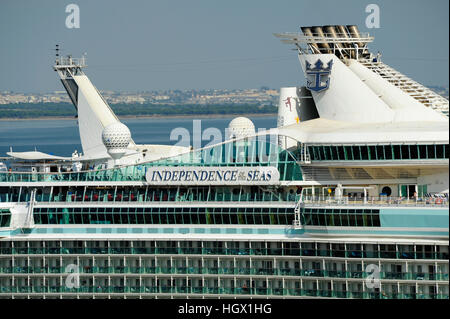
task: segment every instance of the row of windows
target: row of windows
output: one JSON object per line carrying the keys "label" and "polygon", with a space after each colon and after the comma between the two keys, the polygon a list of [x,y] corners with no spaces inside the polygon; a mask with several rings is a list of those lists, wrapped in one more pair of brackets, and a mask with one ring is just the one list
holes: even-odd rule
{"label": "row of windows", "polygon": [[379,210],[361,209],[321,209],[307,208],[302,211],[301,217],[303,225],[316,226],[342,226],[365,227],[380,227]]}
{"label": "row of windows", "polygon": [[448,253],[448,245],[426,244],[392,244],[351,242],[343,243],[339,242],[289,241],[249,241],[243,240],[239,241],[207,240],[148,240],[62,240],[33,240],[4,240],[0,241],[0,248],[45,248],[95,247],[131,247],[150,248],[154,247],[163,248],[174,248],[178,247],[191,248],[221,248],[286,249],[299,249],[318,250],[322,249],[342,251],[347,251],[351,250],[392,252],[431,253],[433,252]]}
{"label": "row of windows", "polygon": [[184,213],[244,213],[248,214],[255,213],[293,213],[293,208],[261,207],[263,208],[253,207],[244,207],[240,208],[232,207],[93,207],[87,208],[83,207],[67,208],[58,207],[60,208],[34,208],[34,214],[45,213],[123,213],[177,213],[175,214]]}
{"label": "row of windows", "polygon": [[0,227],[9,227],[11,218],[11,213],[9,209],[0,209]]}
{"label": "row of windows", "polygon": [[449,159],[449,144],[439,144],[437,145],[376,145],[332,146],[309,146],[308,149],[311,159],[312,160],[383,160],[428,159]]}
{"label": "row of windows", "polygon": [[34,216],[34,220],[36,224],[216,224],[220,225],[227,224],[235,224],[252,225],[256,224],[273,225],[281,225],[292,224],[294,216],[293,209],[277,208],[246,208],[238,210],[235,208],[131,208],[91,208],[84,209],[78,208],[70,209],[61,209],[51,211],[42,207],[41,209],[35,209]]}
{"label": "row of windows", "polygon": [[306,213],[319,214],[331,214],[329,213],[340,214],[379,214],[379,210],[377,209],[346,209],[326,208],[305,208],[302,210]]}
{"label": "row of windows", "polygon": [[301,256],[364,258],[414,259],[431,259],[448,260],[448,246],[430,245],[372,244],[350,243],[345,244],[341,243],[290,242],[282,242],[212,241],[124,241],[60,241],[0,241],[0,254],[4,255],[15,254],[146,254],[173,254],[178,255],[194,254],[243,255]]}

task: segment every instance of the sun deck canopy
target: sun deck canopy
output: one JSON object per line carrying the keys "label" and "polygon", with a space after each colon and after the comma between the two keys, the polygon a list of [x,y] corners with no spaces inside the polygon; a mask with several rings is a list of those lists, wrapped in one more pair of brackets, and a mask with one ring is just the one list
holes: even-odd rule
{"label": "sun deck canopy", "polygon": [[355,123],[336,121],[319,118],[294,124],[276,129],[279,134],[291,137],[303,143],[325,143],[330,144],[361,143],[366,144],[389,143],[398,143],[402,144],[411,143],[449,143],[449,129],[448,122],[407,122],[373,123]]}
{"label": "sun deck canopy", "polygon": [[30,151],[26,152],[7,152],[6,154],[14,158],[14,159],[25,160],[37,161],[42,160],[55,160],[72,161],[72,157],[65,157],[57,156],[37,151]]}

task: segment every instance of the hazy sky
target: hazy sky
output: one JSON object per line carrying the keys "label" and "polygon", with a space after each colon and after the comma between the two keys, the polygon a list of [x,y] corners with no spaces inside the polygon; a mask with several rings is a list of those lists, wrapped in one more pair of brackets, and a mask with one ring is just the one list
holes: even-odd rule
{"label": "hazy sky", "polygon": [[[54,56],[53,46],[59,42],[65,54],[71,53],[76,57],[87,51],[88,66],[86,73],[100,90],[114,90],[133,91],[163,89],[242,88],[296,86],[304,83],[295,51],[273,36],[273,32],[295,32],[303,25],[357,24],[362,32],[369,32],[375,36],[375,42],[369,45],[372,52],[382,51],[383,61],[424,85],[449,85],[449,0],[397,0],[393,1],[333,0],[231,0],[89,1],[83,0],[49,1],[0,0],[0,91],[7,90],[22,92],[47,92],[63,89],[52,67]],[[381,21],[380,29],[366,29],[365,22],[367,15],[364,8],[371,3],[379,4]],[[72,2],[80,7],[80,29],[68,29],[65,25],[67,14],[64,9]]]}

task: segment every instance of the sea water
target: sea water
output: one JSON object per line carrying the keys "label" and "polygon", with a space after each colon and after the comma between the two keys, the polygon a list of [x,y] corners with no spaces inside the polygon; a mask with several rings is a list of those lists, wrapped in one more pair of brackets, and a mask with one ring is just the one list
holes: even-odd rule
{"label": "sea water", "polygon": [[[74,150],[82,153],[82,150],[77,123],[77,119],[59,119],[57,120],[22,120],[0,121],[0,157],[5,156],[12,146],[13,151],[18,152],[31,151],[35,150],[60,156],[70,156]],[[183,128],[190,132],[190,145],[194,145],[193,136],[194,120],[201,120],[200,124],[202,133],[206,128],[216,128],[220,130],[224,139],[225,137],[225,129],[234,117],[225,117],[215,118],[213,115],[208,117],[188,118],[129,118],[120,120],[128,126],[131,132],[133,140],[138,144],[158,144],[173,145],[180,141],[178,139],[170,140],[171,132],[178,128]],[[249,116],[255,125],[256,130],[276,127],[276,117],[272,116]],[[202,146],[210,142],[210,139],[201,141]]]}

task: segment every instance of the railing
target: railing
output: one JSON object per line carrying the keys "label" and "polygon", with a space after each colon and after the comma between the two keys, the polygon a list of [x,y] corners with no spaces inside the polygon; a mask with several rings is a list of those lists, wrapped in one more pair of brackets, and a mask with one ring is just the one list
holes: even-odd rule
{"label": "railing", "polygon": [[179,255],[207,255],[244,256],[248,255],[257,256],[295,256],[310,257],[353,258],[357,259],[364,258],[372,258],[377,259],[381,258],[392,259],[429,259],[448,260],[449,256],[448,252],[435,252],[393,251],[387,251],[381,250],[377,251],[357,250],[323,249],[291,248],[240,248],[198,247],[188,248],[182,247],[178,248],[168,247],[137,247],[133,248],[127,247],[76,247],[48,248],[20,247],[8,248],[0,248],[0,255],[68,255],[72,254],[79,255]]}
{"label": "railing", "polygon": [[349,43],[372,42],[374,38],[369,33],[365,32],[359,32],[359,37],[354,37],[346,33],[345,34],[336,32],[337,33],[325,33],[327,32],[319,33],[310,33],[309,35],[305,35],[301,33],[291,32],[286,32],[284,33],[277,33],[274,35],[280,38],[293,39],[290,41],[294,41],[294,43],[326,43],[330,42],[345,43]]}
{"label": "railing", "polygon": [[[148,192],[147,194],[144,192],[96,193],[76,194],[71,192],[49,195],[36,195],[35,199],[37,203],[106,203],[131,203],[166,202],[188,203],[193,202],[289,202],[295,203],[300,199],[300,195],[296,194],[283,193],[275,194],[271,192],[234,194],[230,193],[216,193],[218,192],[191,194],[177,194],[176,191],[171,192],[167,191],[160,191]],[[364,198],[343,196],[339,197],[335,196],[315,196],[303,195],[302,204],[312,207],[333,206],[369,206],[392,207],[414,206],[419,207],[449,207],[449,201],[447,195],[441,194],[410,198],[406,197],[390,197],[385,196],[377,197],[368,197]],[[22,194],[20,197],[15,194],[0,194],[0,202],[29,202],[29,194]]]}
{"label": "railing", "polygon": [[145,173],[147,167],[170,166],[182,167],[202,166],[207,167],[214,166],[234,168],[239,167],[247,167],[276,166],[280,172],[285,172],[280,176],[280,180],[302,180],[301,171],[295,159],[290,155],[285,161],[279,160],[279,153],[275,156],[271,156],[274,160],[265,162],[256,160],[247,162],[222,162],[218,163],[210,162],[175,162],[161,160],[161,161],[138,165],[127,166],[108,169],[101,169],[76,172],[57,172],[53,173],[31,172],[0,172],[0,183],[27,182],[116,182],[136,182],[136,184],[146,181]]}
{"label": "railing", "polygon": [[116,293],[121,294],[208,294],[235,295],[256,295],[289,296],[318,297],[326,298],[385,299],[449,299],[449,296],[444,294],[428,294],[418,293],[416,294],[380,292],[380,293],[357,291],[324,290],[291,288],[275,288],[253,287],[205,287],[197,286],[193,287],[185,286],[108,286],[104,287],[96,286],[73,288],[69,288],[61,286],[6,286],[0,288],[0,294],[29,294],[56,293],[79,294],[87,293],[94,294],[112,294]]}
{"label": "railing", "polygon": [[330,206],[387,206],[391,207],[396,206],[410,206],[431,207],[429,206],[438,207],[448,207],[449,203],[447,195],[441,194],[443,195],[437,195],[426,197],[415,197],[411,198],[405,197],[392,197],[388,196],[374,197],[364,197],[366,198],[343,196],[339,197],[335,196],[313,196],[303,195],[303,204],[309,207]]}
{"label": "railing", "polygon": [[128,166],[130,167],[112,169],[96,170],[80,172],[64,173],[44,173],[36,172],[38,173],[20,172],[0,172],[0,182],[55,182],[68,181],[79,182],[102,181],[144,181],[145,179],[144,168],[136,168],[136,166]]}
{"label": "railing", "polygon": [[[123,192],[117,193],[111,192],[78,194],[70,192],[47,195],[36,195],[35,199],[37,203],[131,203],[166,202],[188,203],[191,202],[281,202],[297,202],[300,196],[296,194],[283,193],[275,194],[271,192],[234,194],[230,193],[217,193],[219,192],[203,193],[177,194],[176,190],[172,191],[157,191],[145,193],[145,189],[141,192]],[[16,194],[0,194],[0,202],[27,202],[31,199],[29,193],[19,196]]]}
{"label": "railing", "polygon": [[[254,266],[252,268],[244,267],[164,267],[157,266],[155,267],[118,266],[80,266],[78,271],[82,274],[180,274],[194,274],[227,275],[282,276],[334,278],[361,279],[367,278],[372,273],[367,273],[363,271],[335,271],[316,269],[298,269],[276,268],[265,268]],[[418,273],[380,272],[380,279],[391,280],[419,280],[448,281],[449,275],[445,273]],[[13,267],[0,267],[0,273],[11,274],[63,274],[67,273],[65,267],[42,267],[17,266]]]}
{"label": "railing", "polygon": [[66,56],[61,56],[57,58],[55,62],[56,64],[56,66],[65,66],[76,67],[74,66],[81,67],[85,67],[86,65],[86,58],[87,57],[83,56],[80,58],[74,58],[70,56],[64,57]]}

